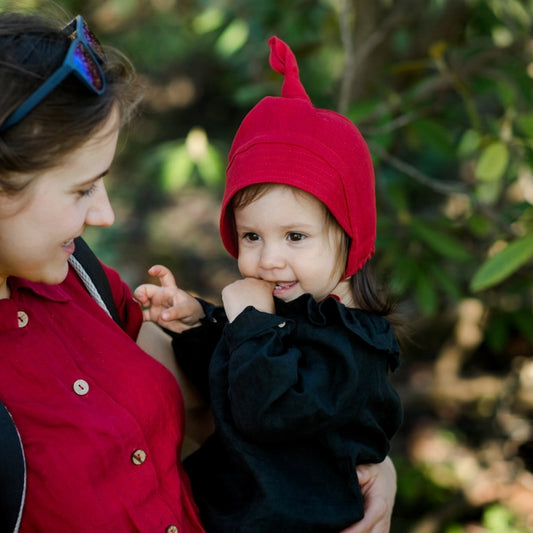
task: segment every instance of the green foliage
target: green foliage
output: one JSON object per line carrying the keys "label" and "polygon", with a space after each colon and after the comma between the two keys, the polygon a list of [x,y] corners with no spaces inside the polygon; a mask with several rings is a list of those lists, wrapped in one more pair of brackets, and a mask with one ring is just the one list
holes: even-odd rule
{"label": "green foliage", "polygon": [[477,162],[475,172],[475,176],[478,180],[490,182],[500,180],[503,176],[508,164],[510,155],[507,146],[501,142],[493,142],[484,148]]}
{"label": "green foliage", "polygon": [[510,244],[489,258],[474,275],[471,281],[471,290],[475,292],[486,289],[504,280],[533,258],[533,235],[526,235]]}
{"label": "green foliage", "polygon": [[[301,77],[314,105],[342,111],[357,125],[370,146],[375,168],[378,214],[377,254],[373,262],[379,274],[389,280],[396,297],[406,305],[415,327],[422,323],[437,324],[438,332],[417,332],[423,346],[403,355],[407,362],[419,355],[432,364],[443,344],[452,342],[447,320],[464,300],[474,299],[484,308],[480,339],[466,350],[462,345],[446,353],[463,353],[472,374],[509,372],[506,383],[515,383],[510,370],[533,355],[533,46],[533,0],[310,0],[250,2],[243,0],[61,0],[61,6],[72,13],[82,12],[103,42],[124,49],[146,81],[145,103],[119,154],[110,179],[118,223],[107,231],[90,233],[103,258],[113,263],[133,286],[143,281],[145,267],[163,260],[189,288],[206,297],[219,297],[220,289],[234,273],[234,261],[226,255],[216,235],[217,211],[223,186],[225,161],[233,136],[244,114],[264,95],[280,95],[282,78],[269,67],[267,39],[274,34],[287,41],[297,55]],[[440,485],[419,465],[399,464],[398,507],[413,525],[419,517],[421,508],[431,514],[455,496],[454,488]],[[489,532],[522,533],[503,504],[481,510],[473,519]],[[436,371],[432,366],[406,378],[406,390],[425,380]],[[460,407],[439,404],[434,410],[448,419],[459,417]],[[452,518],[442,531],[453,533],[466,531],[462,517]],[[192,189],[196,191],[199,203],[179,201]],[[474,400],[463,408],[470,415]],[[410,527],[402,523],[398,531],[408,532]]]}
{"label": "green foliage", "polygon": [[528,530],[522,527],[518,527],[516,517],[511,511],[500,505],[493,505],[486,509],[483,516],[483,525],[489,533],[527,533]]}
{"label": "green foliage", "polygon": [[175,193],[184,187],[198,180],[203,185],[209,187],[219,186],[223,182],[224,168],[224,160],[222,155],[208,140],[204,130],[195,127],[188,134],[184,141],[169,142],[160,146],[158,150],[161,168],[161,184],[164,191],[168,193]]}

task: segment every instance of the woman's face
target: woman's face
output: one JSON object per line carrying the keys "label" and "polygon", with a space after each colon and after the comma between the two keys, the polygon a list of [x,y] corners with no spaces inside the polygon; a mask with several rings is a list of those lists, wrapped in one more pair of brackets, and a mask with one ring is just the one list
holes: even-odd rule
{"label": "woman's face", "polygon": [[7,277],[14,276],[49,284],[61,283],[68,273],[68,258],[74,251],[73,239],[81,235],[86,225],[95,226],[110,226],[115,219],[102,178],[107,174],[115,153],[118,135],[118,115],[114,113],[96,134],[78,149],[71,153],[60,165],[37,176],[24,191],[14,196],[0,195],[0,297],[8,297]]}

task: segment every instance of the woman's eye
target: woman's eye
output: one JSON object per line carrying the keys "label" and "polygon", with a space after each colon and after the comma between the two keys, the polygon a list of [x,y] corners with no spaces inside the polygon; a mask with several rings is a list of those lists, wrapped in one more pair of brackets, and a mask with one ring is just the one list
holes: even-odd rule
{"label": "woman's eye", "polygon": [[97,185],[98,184],[94,183],[88,188],[83,190],[78,191],[79,196],[82,197],[88,197],[90,196],[96,191]]}
{"label": "woman's eye", "polygon": [[290,232],[287,236],[288,240],[295,242],[301,241],[301,240],[305,239],[305,235],[301,233],[295,232]]}

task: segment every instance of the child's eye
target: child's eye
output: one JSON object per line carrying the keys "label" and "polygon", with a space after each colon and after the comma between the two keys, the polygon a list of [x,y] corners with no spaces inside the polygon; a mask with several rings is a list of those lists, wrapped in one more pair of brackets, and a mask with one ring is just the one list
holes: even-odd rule
{"label": "child's eye", "polygon": [[81,197],[88,197],[90,196],[96,191],[97,185],[98,184],[94,183],[88,188],[83,190],[78,191],[78,195]]}
{"label": "child's eye", "polygon": [[297,242],[302,240],[306,238],[307,237],[303,234],[298,232],[291,232],[287,234],[287,239],[290,241]]}
{"label": "child's eye", "polygon": [[256,233],[252,232],[248,232],[243,235],[243,239],[245,240],[252,241],[256,241],[260,240],[260,236]]}

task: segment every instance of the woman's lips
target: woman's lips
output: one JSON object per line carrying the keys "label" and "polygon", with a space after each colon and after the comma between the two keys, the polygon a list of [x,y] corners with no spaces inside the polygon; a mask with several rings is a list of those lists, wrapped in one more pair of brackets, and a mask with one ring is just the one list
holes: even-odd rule
{"label": "woman's lips", "polygon": [[62,244],[62,247],[67,253],[72,254],[74,253],[75,249],[74,239],[70,239]]}

